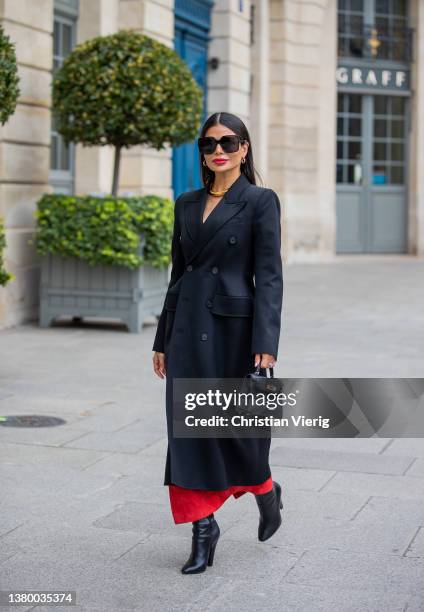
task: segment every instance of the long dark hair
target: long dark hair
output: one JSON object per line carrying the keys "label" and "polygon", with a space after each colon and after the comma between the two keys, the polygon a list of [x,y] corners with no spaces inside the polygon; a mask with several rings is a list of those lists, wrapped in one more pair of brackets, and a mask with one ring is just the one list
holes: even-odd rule
{"label": "long dark hair", "polygon": [[[260,182],[263,183],[260,175],[254,166],[251,139],[248,131],[244,123],[240,118],[233,114],[225,112],[218,112],[213,114],[207,119],[203,125],[200,133],[200,137],[204,137],[208,129],[213,126],[220,124],[226,126],[241,138],[247,141],[249,145],[245,163],[241,164],[240,170],[252,184],[256,185],[255,173],[258,177]],[[209,189],[213,183],[215,174],[208,166],[203,165],[204,157],[200,154],[200,169],[203,185]]]}

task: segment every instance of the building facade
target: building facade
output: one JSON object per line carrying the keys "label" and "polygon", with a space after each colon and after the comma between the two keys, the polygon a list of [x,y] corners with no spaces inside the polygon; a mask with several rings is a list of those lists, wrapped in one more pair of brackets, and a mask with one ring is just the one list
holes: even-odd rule
{"label": "building facade", "polygon": [[[0,0],[0,21],[17,48],[21,93],[16,112],[0,130],[0,214],[5,220],[7,244],[6,266],[17,278],[0,291],[0,328],[38,318],[39,259],[29,241],[33,235],[35,202],[44,192],[77,193],[108,193],[110,188],[114,152],[108,148],[65,147],[51,114],[51,83],[54,72],[76,43],[131,27],[175,49],[186,61],[204,93],[204,117],[220,109],[240,115],[250,130],[255,160],[264,184],[276,190],[282,203],[283,258],[285,262],[337,261],[342,254],[401,253],[424,256],[424,175],[420,170],[424,157],[424,45],[424,3],[416,0],[40,0]],[[119,189],[122,195],[154,193],[174,198],[183,191],[201,187],[195,143],[159,152],[138,146],[123,152]]]}

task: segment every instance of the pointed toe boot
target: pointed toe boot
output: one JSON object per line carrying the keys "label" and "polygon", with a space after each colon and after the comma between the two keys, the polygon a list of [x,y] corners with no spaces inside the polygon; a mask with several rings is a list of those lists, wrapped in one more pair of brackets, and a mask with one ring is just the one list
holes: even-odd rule
{"label": "pointed toe boot", "polygon": [[181,570],[183,574],[192,574],[204,572],[207,566],[212,566],[217,542],[220,535],[220,530],[213,514],[192,523],[192,547],[190,557],[184,565]]}
{"label": "pointed toe boot", "polygon": [[283,503],[281,499],[282,494],[281,487],[277,482],[273,481],[273,488],[270,492],[263,494],[255,495],[256,501],[259,509],[260,517],[258,531],[258,539],[262,542],[270,538],[278,529],[282,523],[281,510],[283,507]]}

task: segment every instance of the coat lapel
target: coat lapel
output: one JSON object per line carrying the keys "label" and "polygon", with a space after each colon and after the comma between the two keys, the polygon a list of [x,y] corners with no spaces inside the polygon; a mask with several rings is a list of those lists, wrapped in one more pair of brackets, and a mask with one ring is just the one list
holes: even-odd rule
{"label": "coat lapel", "polygon": [[188,234],[192,241],[192,248],[185,263],[188,263],[196,257],[222,225],[241,210],[248,201],[243,197],[244,190],[251,184],[244,174],[241,174],[231,186],[214,210],[210,213],[204,224],[202,220],[207,198],[207,192],[205,187],[194,192],[190,198],[185,201],[184,212],[186,229]]}
{"label": "coat lapel", "polygon": [[184,210],[185,224],[188,236],[193,241],[191,242],[196,243],[200,229],[202,215],[205,206],[207,193],[205,188],[192,192],[191,199],[185,200]]}

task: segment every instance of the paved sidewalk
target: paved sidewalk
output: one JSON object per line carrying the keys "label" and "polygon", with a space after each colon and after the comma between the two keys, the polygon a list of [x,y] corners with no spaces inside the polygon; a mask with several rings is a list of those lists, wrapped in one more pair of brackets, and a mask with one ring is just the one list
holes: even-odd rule
{"label": "paved sidewalk", "polygon": [[[0,415],[35,414],[57,416],[67,420],[64,426],[39,429],[0,428],[0,589],[76,590],[78,603],[72,610],[91,612],[161,611],[195,611],[362,612],[416,612],[424,610],[424,439],[274,439],[270,461],[274,478],[283,485],[283,527],[266,543],[257,542],[257,508],[252,495],[230,500],[216,513],[222,533],[216,552],[214,566],[198,576],[182,576],[180,570],[190,551],[191,525],[173,525],[166,488],[162,484],[166,448],[164,407],[165,383],[151,373],[151,349],[156,326],[146,326],[140,335],[128,334],[121,326],[90,322],[78,327],[64,321],[45,331],[32,323],[0,332]],[[304,377],[424,377],[424,261],[407,257],[351,259],[347,263],[285,266],[284,316],[277,375]],[[53,607],[21,607],[0,610],[53,610]]]}

